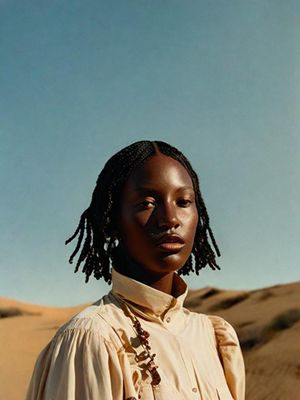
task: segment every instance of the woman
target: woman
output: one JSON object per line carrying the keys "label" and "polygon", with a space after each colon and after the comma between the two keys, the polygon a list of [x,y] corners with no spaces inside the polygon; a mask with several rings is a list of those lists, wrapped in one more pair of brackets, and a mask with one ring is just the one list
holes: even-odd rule
{"label": "woman", "polygon": [[[77,315],[59,329],[55,336],[38,358],[27,395],[27,400],[131,400],[135,399],[152,400],[189,400],[193,399],[218,400],[243,400],[245,378],[243,360],[235,330],[221,317],[192,313],[182,306],[187,293],[187,286],[180,276],[195,272],[208,265],[213,269],[219,268],[215,259],[215,253],[220,254],[209,224],[209,218],[200,190],[197,176],[186,157],[175,148],[164,142],[139,141],[121,150],[108,161],[99,175],[90,206],[83,213],[75,233],[66,243],[78,236],[77,246],[70,258],[70,263],[81,248],[75,271],[76,273],[82,263],[87,282],[91,274],[112,284],[112,290],[100,300]],[[214,247],[209,244],[208,235]]]}

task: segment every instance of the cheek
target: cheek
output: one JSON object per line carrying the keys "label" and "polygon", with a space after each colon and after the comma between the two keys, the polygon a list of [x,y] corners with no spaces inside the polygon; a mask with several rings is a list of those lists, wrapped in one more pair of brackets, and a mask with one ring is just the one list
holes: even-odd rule
{"label": "cheek", "polygon": [[195,233],[198,223],[198,212],[196,207],[194,207],[194,208],[188,211],[187,213],[183,214],[181,220],[182,218],[183,225],[191,234],[194,233]]}
{"label": "cheek", "polygon": [[149,217],[146,213],[141,213],[135,214],[125,211],[121,219],[120,224],[121,235],[126,246],[130,248],[137,245],[137,243],[143,242],[144,232],[144,228],[147,222]]}
{"label": "cheek", "polygon": [[199,217],[198,216],[198,212],[196,212],[195,216],[194,216],[192,224],[193,228],[193,232],[194,236],[195,236],[198,224]]}
{"label": "cheek", "polygon": [[198,224],[198,213],[196,209],[196,212],[192,215],[191,216],[186,226],[188,231],[187,234],[188,239],[189,239],[191,249],[191,251],[194,243],[194,242]]}
{"label": "cheek", "polygon": [[145,235],[143,222],[138,218],[136,219],[124,220],[122,224],[122,240],[124,251],[129,255],[131,259],[135,260],[135,262],[140,263],[145,265],[149,265],[153,263],[153,250],[150,243],[147,235]]}

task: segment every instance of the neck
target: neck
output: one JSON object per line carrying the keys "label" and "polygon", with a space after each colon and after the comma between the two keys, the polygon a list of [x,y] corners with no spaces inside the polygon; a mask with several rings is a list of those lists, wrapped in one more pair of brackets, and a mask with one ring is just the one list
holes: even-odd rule
{"label": "neck", "polygon": [[170,272],[170,273],[160,276],[148,276],[144,274],[142,276],[138,276],[138,274],[128,275],[126,276],[128,276],[155,289],[159,290],[167,294],[172,295],[173,295],[173,278],[174,272]]}
{"label": "neck", "polygon": [[125,263],[125,256],[123,259],[123,263],[115,266],[116,270],[125,275],[133,279],[165,293],[171,295],[176,296],[176,293],[174,293],[173,282],[174,272],[172,271],[168,273],[163,274],[159,273],[153,273],[153,271],[149,271],[142,266],[132,260],[126,259]]}

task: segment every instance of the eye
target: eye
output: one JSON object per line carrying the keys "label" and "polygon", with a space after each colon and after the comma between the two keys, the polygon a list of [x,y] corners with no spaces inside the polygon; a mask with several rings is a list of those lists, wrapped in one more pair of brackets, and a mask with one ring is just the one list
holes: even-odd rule
{"label": "eye", "polygon": [[177,204],[182,207],[188,207],[191,203],[192,205],[192,201],[189,199],[181,199],[177,201]]}
{"label": "eye", "polygon": [[140,203],[139,202],[139,207],[142,209],[149,209],[155,207],[157,203],[153,200],[145,200]]}

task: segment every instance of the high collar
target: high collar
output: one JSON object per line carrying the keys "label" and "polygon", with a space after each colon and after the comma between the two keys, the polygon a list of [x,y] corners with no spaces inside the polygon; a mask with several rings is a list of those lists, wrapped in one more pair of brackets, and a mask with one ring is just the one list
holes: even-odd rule
{"label": "high collar", "polygon": [[172,285],[176,285],[177,293],[181,293],[177,298],[163,292],[119,273],[113,267],[112,272],[112,294],[117,297],[119,297],[127,302],[129,302],[131,306],[137,307],[144,314],[154,314],[157,318],[171,309],[180,309],[183,307],[183,303],[186,297],[188,290],[187,286],[183,279],[175,272]]}

